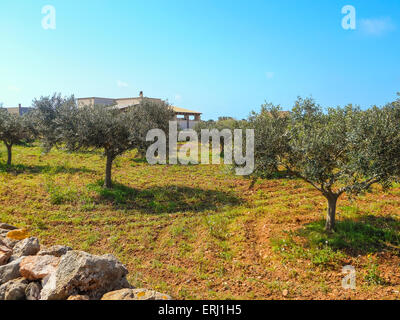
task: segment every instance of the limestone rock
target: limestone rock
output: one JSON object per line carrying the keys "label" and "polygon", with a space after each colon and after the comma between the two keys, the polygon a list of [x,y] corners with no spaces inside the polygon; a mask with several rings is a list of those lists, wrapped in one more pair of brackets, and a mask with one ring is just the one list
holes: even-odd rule
{"label": "limestone rock", "polygon": [[5,229],[1,229],[0,227],[0,238],[4,238],[8,235],[7,234],[10,230]]}
{"label": "limestone rock", "polygon": [[152,290],[142,289],[123,289],[119,290],[106,293],[100,300],[172,300],[172,298],[168,295],[157,292]]}
{"label": "limestone rock", "polygon": [[131,291],[134,289],[122,289],[120,290],[112,291],[105,294],[103,296],[101,299],[102,300],[135,300],[134,298],[135,296],[133,292]]}
{"label": "limestone rock", "polygon": [[72,250],[62,256],[56,272],[51,274],[49,277],[44,279],[44,285],[41,294],[41,300],[61,300],[75,294],[87,295],[92,299],[100,299],[106,292],[131,287],[126,279],[127,269],[112,255],[95,256],[85,252]]}
{"label": "limestone rock", "polygon": [[54,272],[42,279],[41,283],[42,287],[41,296],[41,300],[48,300],[47,295],[48,297],[49,293],[55,290],[56,290],[56,272]]}
{"label": "limestone rock", "polygon": [[7,238],[14,240],[21,240],[25,239],[29,237],[27,230],[23,229],[15,229],[17,230],[12,230],[7,233]]}
{"label": "limestone rock", "polygon": [[67,301],[68,300],[90,300],[89,296],[85,295],[75,295],[68,297]]}
{"label": "limestone rock", "polygon": [[38,255],[49,255],[53,256],[60,257],[67,253],[67,252],[73,250],[70,247],[61,245],[56,245],[46,248],[42,248],[38,253]]}
{"label": "limestone rock", "polygon": [[12,250],[6,246],[5,246],[0,243],[0,266],[1,266],[7,263],[12,254]]}
{"label": "limestone rock", "polygon": [[20,279],[15,279],[8,282],[0,286],[0,300],[25,300],[25,290],[28,284],[28,281],[22,278],[18,278]]}
{"label": "limestone rock", "polygon": [[5,237],[2,241],[7,247],[11,248],[15,247],[15,245],[20,241],[18,240],[14,240],[6,237],[6,239]]}
{"label": "limestone rock", "polygon": [[23,258],[18,258],[18,259],[0,267],[0,285],[1,285],[9,281],[20,277],[20,263],[22,259]]}
{"label": "limestone rock", "polygon": [[288,293],[289,293],[287,289],[285,289],[282,291],[282,295],[286,297],[287,295],[288,297]]}
{"label": "limestone rock", "polygon": [[39,300],[40,298],[40,294],[42,287],[40,283],[38,282],[32,282],[28,284],[25,290],[25,295],[27,300]]}
{"label": "limestone rock", "polygon": [[25,256],[35,255],[40,249],[40,247],[38,239],[33,237],[31,237],[23,240],[19,242],[15,245],[13,249],[13,253],[10,260],[14,260],[20,257]]}
{"label": "limestone rock", "polygon": [[10,230],[14,230],[18,229],[18,228],[9,224],[5,223],[0,223],[0,229]]}
{"label": "limestone rock", "polygon": [[42,279],[54,272],[55,272],[60,260],[60,258],[53,256],[47,255],[42,256],[32,256],[24,257],[20,264],[20,274],[24,277],[29,280],[37,280]]}

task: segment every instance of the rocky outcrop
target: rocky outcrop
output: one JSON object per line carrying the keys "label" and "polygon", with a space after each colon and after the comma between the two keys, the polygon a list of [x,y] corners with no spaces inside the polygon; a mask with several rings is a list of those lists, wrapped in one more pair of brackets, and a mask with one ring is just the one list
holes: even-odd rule
{"label": "rocky outcrop", "polygon": [[20,274],[24,277],[29,280],[39,280],[51,275],[51,274],[55,272],[60,261],[60,258],[53,256],[47,255],[42,256],[31,256],[23,258],[20,264]]}
{"label": "rocky outcrop", "polygon": [[85,295],[75,295],[68,297],[67,301],[68,300],[90,300],[89,296]]}
{"label": "rocky outcrop", "polygon": [[43,289],[41,295],[41,300],[56,300],[65,299],[69,296],[79,294],[87,295],[93,299],[100,299],[102,295],[108,291],[129,287],[130,286],[126,279],[127,269],[112,255],[95,256],[82,251],[70,251],[62,257],[56,272],[51,275]]}
{"label": "rocky outcrop", "polygon": [[39,252],[40,248],[39,242],[37,238],[31,237],[23,240],[17,243],[13,248],[13,253],[10,260],[14,260],[20,257],[25,256],[35,255]]}
{"label": "rocky outcrop", "polygon": [[67,246],[57,245],[55,245],[47,248],[42,248],[38,253],[38,255],[49,255],[53,256],[60,257],[68,252],[72,250],[73,249]]}
{"label": "rocky outcrop", "polygon": [[5,223],[0,223],[0,230],[3,229],[3,230],[7,230],[7,232],[11,230],[15,230],[18,229],[18,228],[9,224]]}
{"label": "rocky outcrop", "polygon": [[38,238],[30,237],[26,229],[19,229],[11,225],[0,223],[0,300],[135,300],[171,300],[170,296],[155,291],[144,289],[136,289],[130,285],[126,277],[129,270],[111,254],[98,256],[81,251],[76,251],[69,247],[57,245],[41,249]]}
{"label": "rocky outcrop", "polygon": [[0,266],[0,285],[9,281],[20,277],[20,263],[22,259],[23,258],[20,258],[7,264],[3,266]]}
{"label": "rocky outcrop", "polygon": [[28,234],[27,230],[23,229],[14,229],[12,230],[7,232],[6,234],[7,238],[14,240],[22,240],[26,238],[27,238]]}
{"label": "rocky outcrop", "polygon": [[40,282],[30,282],[27,286],[25,290],[25,294],[26,300],[39,300],[40,298],[40,293],[42,289],[42,286]]}
{"label": "rocky outcrop", "polygon": [[12,254],[12,250],[5,245],[4,243],[0,243],[0,266],[1,266],[7,263]]}
{"label": "rocky outcrop", "polygon": [[14,247],[19,241],[20,240],[15,240],[5,237],[7,238],[3,238],[2,242],[9,248],[14,248]]}
{"label": "rocky outcrop", "polygon": [[28,284],[27,280],[23,278],[19,278],[19,279],[12,280],[0,286],[0,300],[25,300],[25,290]]}
{"label": "rocky outcrop", "polygon": [[122,289],[120,290],[114,291],[104,294],[101,300],[170,300],[173,299],[169,296],[152,290],[142,289]]}
{"label": "rocky outcrop", "polygon": [[11,230],[4,229],[0,229],[0,237],[6,237],[7,233]]}

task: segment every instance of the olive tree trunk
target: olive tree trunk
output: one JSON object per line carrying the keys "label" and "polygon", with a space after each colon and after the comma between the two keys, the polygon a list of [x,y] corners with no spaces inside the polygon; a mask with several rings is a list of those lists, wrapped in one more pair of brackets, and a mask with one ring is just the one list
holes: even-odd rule
{"label": "olive tree trunk", "polygon": [[106,164],[105,178],[104,185],[105,188],[112,188],[112,165],[114,158],[112,155],[107,155],[106,158],[107,159]]}
{"label": "olive tree trunk", "polygon": [[328,203],[328,207],[326,221],[325,229],[329,232],[333,232],[335,229],[335,222],[336,208],[337,204],[338,196],[334,194],[331,194],[327,196]]}
{"label": "olive tree trunk", "polygon": [[6,144],[7,148],[8,156],[7,161],[7,165],[11,165],[12,161],[12,144],[8,145],[10,144]]}
{"label": "olive tree trunk", "polygon": [[220,141],[220,157],[223,158],[224,158],[225,150],[225,138],[221,138]]}

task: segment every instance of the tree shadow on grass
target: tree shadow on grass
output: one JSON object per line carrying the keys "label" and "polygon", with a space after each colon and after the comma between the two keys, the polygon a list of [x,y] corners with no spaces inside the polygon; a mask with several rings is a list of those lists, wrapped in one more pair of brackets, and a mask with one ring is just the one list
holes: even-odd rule
{"label": "tree shadow on grass", "polygon": [[171,213],[187,211],[198,212],[209,210],[214,210],[227,205],[238,205],[244,201],[237,197],[232,193],[214,190],[205,190],[198,188],[193,188],[182,186],[178,186],[172,185],[160,187],[154,187],[140,190],[119,184],[114,184],[113,189],[107,189],[103,187],[103,181],[99,181],[95,184],[88,185],[88,189],[96,192],[98,196],[97,202],[109,203],[118,208],[132,209],[136,209],[148,214]]}
{"label": "tree shadow on grass", "polygon": [[84,168],[78,168],[70,167],[62,165],[55,166],[45,165],[32,165],[16,164],[8,165],[4,163],[0,163],[0,172],[4,172],[11,173],[16,175],[26,173],[34,174],[49,173],[55,174],[62,173],[67,173],[71,174],[80,173],[96,173],[96,171],[82,167]]}
{"label": "tree shadow on grass", "polygon": [[142,157],[135,157],[137,158],[132,158],[131,161],[132,163],[139,164],[148,163],[146,158]]}
{"label": "tree shadow on grass", "polygon": [[255,179],[254,180],[251,176],[247,177],[251,182],[250,187],[248,188],[252,189],[256,185],[257,181],[268,180],[297,180],[298,178],[292,175],[286,170],[276,170],[276,171],[270,174],[263,176],[261,176]]}
{"label": "tree shadow on grass", "polygon": [[400,221],[391,217],[380,217],[369,215],[356,220],[348,219],[337,222],[336,231],[332,234],[327,233],[324,229],[325,225],[325,221],[318,221],[305,225],[303,229],[297,231],[297,234],[306,238],[309,245],[327,245],[335,250],[341,250],[352,256],[364,255],[380,251],[386,251],[396,255],[400,255]]}

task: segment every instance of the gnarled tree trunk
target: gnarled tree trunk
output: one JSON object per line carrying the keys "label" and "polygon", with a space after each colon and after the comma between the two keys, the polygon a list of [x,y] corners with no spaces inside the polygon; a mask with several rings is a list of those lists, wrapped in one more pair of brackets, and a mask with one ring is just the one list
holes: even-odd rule
{"label": "gnarled tree trunk", "polygon": [[8,145],[10,144],[6,144],[8,153],[7,164],[7,165],[11,165],[12,161],[12,144]]}
{"label": "gnarled tree trunk", "polygon": [[107,154],[106,157],[107,159],[106,164],[106,168],[104,186],[106,188],[112,188],[112,165],[114,158],[114,156]]}
{"label": "gnarled tree trunk", "polygon": [[329,194],[327,197],[328,203],[328,207],[326,221],[325,229],[329,232],[333,232],[335,228],[335,221],[336,209],[338,197],[338,195],[334,194]]}

